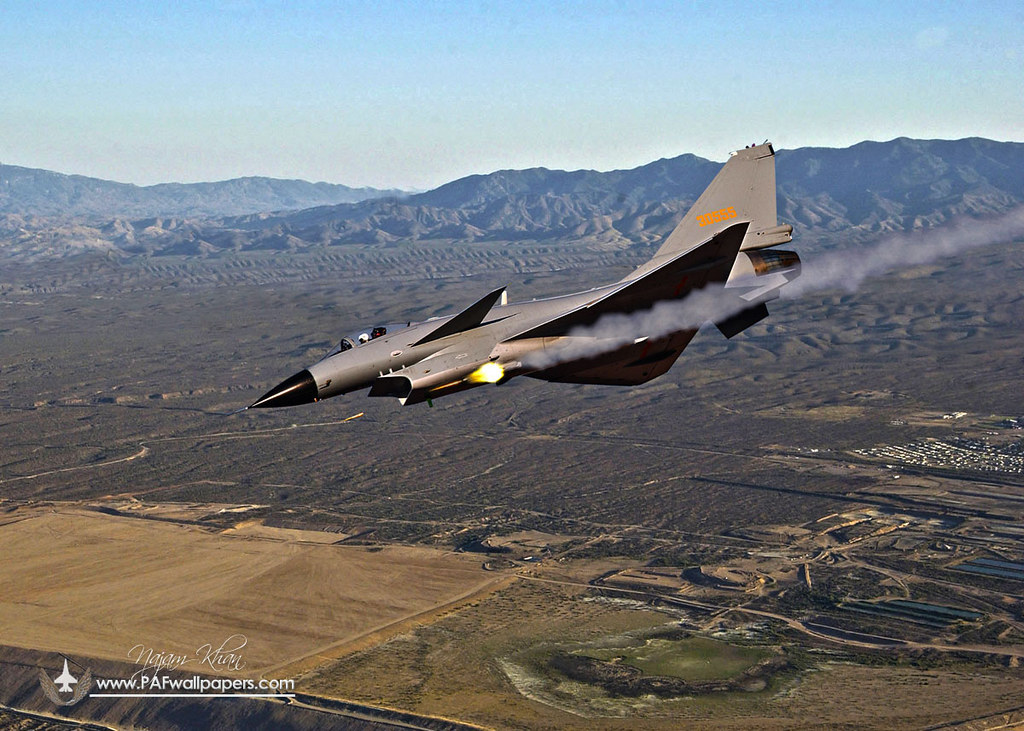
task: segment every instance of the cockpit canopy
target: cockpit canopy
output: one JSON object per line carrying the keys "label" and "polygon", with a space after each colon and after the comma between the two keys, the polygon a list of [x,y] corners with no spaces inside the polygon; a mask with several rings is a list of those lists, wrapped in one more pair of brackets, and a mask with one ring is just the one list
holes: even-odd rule
{"label": "cockpit canopy", "polygon": [[371,341],[399,331],[410,326],[412,323],[403,323],[380,325],[375,326],[361,330],[355,333],[349,334],[341,338],[339,342],[324,358],[330,357],[337,354],[360,346]]}

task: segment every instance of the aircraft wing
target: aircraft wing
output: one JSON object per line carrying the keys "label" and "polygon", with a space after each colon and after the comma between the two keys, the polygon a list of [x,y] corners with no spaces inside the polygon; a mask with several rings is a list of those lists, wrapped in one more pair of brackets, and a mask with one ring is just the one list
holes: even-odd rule
{"label": "aircraft wing", "polygon": [[748,228],[749,222],[740,222],[727,227],[703,243],[675,257],[635,279],[625,281],[617,288],[594,301],[553,318],[514,336],[510,340],[564,336],[576,327],[593,325],[603,315],[615,313],[630,313],[651,308],[659,301],[681,299],[693,290],[702,288],[711,282],[726,282]]}
{"label": "aircraft wing", "polygon": [[575,360],[525,375],[529,377],[552,382],[630,386],[645,383],[667,372],[672,366],[696,333],[696,330],[687,330],[654,340],[645,339],[640,342],[627,345],[609,352]]}

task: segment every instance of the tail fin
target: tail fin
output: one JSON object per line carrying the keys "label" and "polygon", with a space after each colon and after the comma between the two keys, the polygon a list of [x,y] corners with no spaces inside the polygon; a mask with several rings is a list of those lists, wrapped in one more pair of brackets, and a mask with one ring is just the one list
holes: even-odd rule
{"label": "tail fin", "polygon": [[740,250],[759,249],[792,241],[792,226],[777,224],[774,150],[770,142],[735,151],[686,215],[665,241],[653,259],[627,278],[634,278],[657,266],[671,256],[675,256],[706,241],[720,231],[739,221],[751,222]]}

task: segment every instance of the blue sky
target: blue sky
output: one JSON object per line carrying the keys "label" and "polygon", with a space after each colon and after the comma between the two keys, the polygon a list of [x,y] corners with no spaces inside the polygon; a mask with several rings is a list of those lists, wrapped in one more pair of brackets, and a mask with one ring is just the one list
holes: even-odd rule
{"label": "blue sky", "polygon": [[0,0],[0,162],[144,184],[264,175],[383,187],[428,188],[468,174],[507,168],[626,168],[687,152],[722,161],[731,149],[770,137],[779,147],[846,146],[865,139],[985,137],[1024,141],[1024,2],[577,2],[214,2],[80,2]]}

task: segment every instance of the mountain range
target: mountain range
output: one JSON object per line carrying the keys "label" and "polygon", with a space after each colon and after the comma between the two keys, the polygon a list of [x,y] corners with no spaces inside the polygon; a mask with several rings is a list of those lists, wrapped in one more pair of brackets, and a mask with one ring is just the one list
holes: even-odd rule
{"label": "mountain range", "polygon": [[68,175],[51,171],[0,164],[0,214],[76,218],[150,217],[154,216],[207,217],[227,216],[260,211],[298,210],[317,206],[356,202],[376,197],[403,195],[403,191],[368,188],[352,188],[344,185],[258,177],[246,177],[219,182],[189,183],[167,183],[148,186],[139,186],[77,175]]}
{"label": "mountain range", "polygon": [[[8,184],[9,166],[0,166],[0,257],[61,256],[96,247],[124,255],[208,255],[228,250],[288,250],[356,244],[378,246],[433,240],[471,243],[475,241],[580,241],[603,246],[628,247],[656,241],[667,235],[722,165],[687,153],[633,169],[611,171],[505,170],[463,178],[423,193],[408,196],[386,191],[254,178],[219,183],[173,184],[145,188],[61,175],[45,195],[42,185]],[[961,215],[983,216],[1001,213],[1024,203],[1024,144],[975,138],[948,141],[900,138],[886,142],[863,142],[847,148],[801,148],[777,152],[778,207],[780,220],[795,225],[800,242],[827,246],[842,240],[868,240],[889,232],[931,227]],[[306,205],[317,196],[350,195],[364,200]],[[19,175],[48,183],[57,174],[18,168]],[[146,211],[138,218],[130,211]]]}

